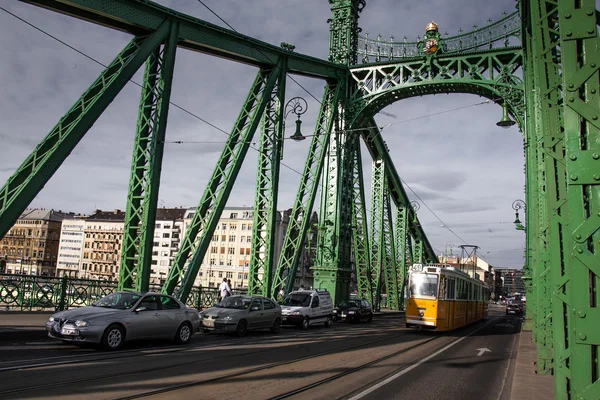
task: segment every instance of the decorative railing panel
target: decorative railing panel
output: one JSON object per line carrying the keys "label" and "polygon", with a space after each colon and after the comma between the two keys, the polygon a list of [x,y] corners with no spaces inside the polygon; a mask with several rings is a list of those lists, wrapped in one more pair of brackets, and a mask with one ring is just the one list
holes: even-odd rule
{"label": "decorative railing panel", "polygon": [[[0,274],[0,310],[37,311],[56,311],[86,306],[117,289],[117,281],[109,281],[81,279],[23,275]],[[199,310],[214,306],[218,301],[218,290],[213,288],[193,287],[188,297],[186,304]],[[161,285],[150,285],[150,291],[160,292]],[[235,289],[233,294],[245,294],[246,290]]]}
{"label": "decorative railing panel", "polygon": [[[463,34],[461,29],[459,36],[443,37],[443,54],[449,54],[510,46],[510,37],[520,37],[521,20],[517,11],[497,21],[480,28],[475,26],[473,31]],[[403,41],[395,42],[393,37],[389,40],[383,39],[379,34],[377,38],[369,38],[368,33],[363,36],[359,36],[358,43],[358,56],[362,64],[385,61],[399,60],[423,56],[423,50],[419,45],[419,41],[411,42],[407,41],[405,36]]]}

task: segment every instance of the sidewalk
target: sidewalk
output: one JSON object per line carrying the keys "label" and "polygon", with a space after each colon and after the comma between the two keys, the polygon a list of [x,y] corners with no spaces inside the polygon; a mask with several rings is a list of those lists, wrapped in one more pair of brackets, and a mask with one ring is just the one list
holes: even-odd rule
{"label": "sidewalk", "polygon": [[31,312],[9,311],[7,312],[0,312],[0,342],[34,340],[42,340],[46,338],[45,323],[54,312]]}
{"label": "sidewalk", "polygon": [[551,375],[537,375],[535,372],[535,364],[537,351],[535,346],[532,342],[532,331],[522,331],[519,335],[517,353],[511,392],[510,400],[546,400],[554,398],[554,377]]}

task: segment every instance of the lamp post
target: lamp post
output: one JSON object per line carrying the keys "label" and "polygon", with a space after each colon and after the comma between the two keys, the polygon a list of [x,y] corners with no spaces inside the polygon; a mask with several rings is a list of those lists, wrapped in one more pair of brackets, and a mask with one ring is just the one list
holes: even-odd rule
{"label": "lamp post", "polygon": [[526,227],[522,224],[519,218],[519,210],[522,208],[525,214],[526,210],[526,203],[522,200],[518,199],[513,202],[512,205],[513,210],[515,210],[515,219],[514,223],[515,225],[517,230],[519,230],[526,231]]}
{"label": "lamp post", "polygon": [[287,102],[285,106],[284,121],[291,112],[297,116],[296,125],[296,129],[294,133],[290,138],[295,141],[301,141],[307,138],[303,135],[302,135],[300,127],[302,122],[300,116],[306,112],[308,108],[307,102],[304,98],[300,97],[294,97]]}

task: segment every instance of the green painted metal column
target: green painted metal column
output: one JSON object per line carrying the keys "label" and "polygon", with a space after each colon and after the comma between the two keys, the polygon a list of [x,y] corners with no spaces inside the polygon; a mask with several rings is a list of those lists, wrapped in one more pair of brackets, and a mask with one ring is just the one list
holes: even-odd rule
{"label": "green painted metal column", "polygon": [[[563,92],[562,110],[563,116],[566,174],[567,179],[566,208],[568,219],[563,230],[562,240],[565,274],[569,281],[556,282],[557,296],[565,305],[566,328],[563,332],[565,341],[557,331],[561,325],[554,326],[555,339],[557,383],[556,392],[558,398],[600,399],[600,189],[600,39],[598,35],[600,17],[595,0],[581,0],[575,2],[559,1],[557,14],[560,37],[559,41],[561,60],[560,82]],[[562,385],[565,377],[567,381],[567,396]],[[561,351],[565,343],[567,348]]]}
{"label": "green painted metal column", "polygon": [[214,231],[217,225],[248,150],[267,104],[271,99],[271,94],[279,74],[271,69],[259,71],[253,83],[246,100],[240,112],[198,206],[187,229],[179,251],[170,270],[165,284],[161,290],[166,293],[174,293],[177,286],[181,281],[181,288],[176,294],[181,301],[186,302],[211,240]]}
{"label": "green painted metal column", "polygon": [[366,210],[364,183],[361,152],[359,142],[356,141],[355,150],[353,154],[355,158],[353,166],[354,170],[353,199],[354,203],[352,225],[354,232],[353,242],[354,246],[355,270],[357,282],[357,289],[359,298],[368,300],[372,305],[374,301],[372,283],[371,279],[372,273],[371,252],[369,244],[368,231],[368,224]]}
{"label": "green painted metal column", "polygon": [[396,208],[395,231],[394,233],[395,237],[395,251],[397,262],[397,274],[398,288],[399,302],[398,306],[400,310],[404,309],[404,302],[405,300],[404,293],[407,276],[407,241],[411,239],[408,234],[408,217],[407,208],[403,206],[399,206]]}
{"label": "green painted metal column", "polygon": [[[326,153],[330,139],[333,123],[337,117],[338,107],[343,85],[335,82],[329,82],[326,87],[306,162],[303,171],[296,198],[290,216],[272,286],[273,291],[285,288],[286,293],[292,291],[298,264],[302,250],[302,246],[309,226],[312,211],[316,197],[321,175],[325,161]],[[272,292],[271,297],[275,297],[276,293]]]}
{"label": "green painted metal column", "polygon": [[371,285],[374,289],[374,296],[373,307],[376,311],[380,309],[380,305],[382,290],[382,278],[381,274],[384,267],[385,258],[384,233],[384,202],[385,198],[387,181],[385,171],[385,163],[381,160],[374,160],[372,164],[371,210],[371,226],[369,232],[370,236],[372,268],[371,269]]}
{"label": "green painted metal column", "polygon": [[248,290],[250,294],[269,297],[274,292],[272,285],[276,224],[280,166],[284,141],[284,112],[287,65],[287,59],[282,57],[277,72],[279,74],[276,86],[273,91],[262,120],[257,171],[257,183],[255,195],[253,221],[253,229]]}
{"label": "green painted metal column", "polygon": [[150,276],[155,223],[165,138],[178,35],[179,23],[170,21],[170,31],[165,46],[157,48],[147,61],[144,77],[134,146],[124,227],[118,286],[119,290],[127,289],[148,290]]}
{"label": "green painted metal column", "polygon": [[396,256],[394,234],[392,210],[388,184],[386,181],[384,193],[383,232],[382,238],[383,240],[384,263],[383,267],[386,292],[386,305],[388,309],[399,310],[399,292],[398,269],[399,268],[398,261]]}
{"label": "green painted metal column", "polygon": [[4,236],[31,202],[52,176],[108,106],[146,60],[168,35],[170,27],[168,22],[161,24],[152,35],[135,37],[109,65],[89,88],[76,102],[8,180],[0,190],[0,238]]}

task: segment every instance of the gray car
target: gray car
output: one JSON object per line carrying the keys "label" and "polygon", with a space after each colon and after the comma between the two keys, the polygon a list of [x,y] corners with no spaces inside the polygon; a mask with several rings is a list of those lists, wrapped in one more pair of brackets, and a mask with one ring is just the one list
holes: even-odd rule
{"label": "gray car", "polygon": [[281,310],[280,306],[268,298],[257,296],[235,295],[226,298],[215,306],[200,313],[202,328],[205,333],[212,332],[235,333],[241,337],[245,335],[248,330],[263,329],[269,328],[274,334],[280,331],[281,323]]}
{"label": "gray car", "polygon": [[198,313],[195,309],[189,308],[173,297],[157,293],[115,292],[95,302],[90,306],[59,312],[51,316],[45,325],[49,337],[76,344],[99,344],[107,350],[117,350],[125,341],[141,339],[170,338],[179,343],[187,343],[199,327],[200,321]]}

